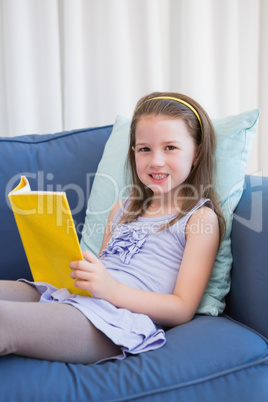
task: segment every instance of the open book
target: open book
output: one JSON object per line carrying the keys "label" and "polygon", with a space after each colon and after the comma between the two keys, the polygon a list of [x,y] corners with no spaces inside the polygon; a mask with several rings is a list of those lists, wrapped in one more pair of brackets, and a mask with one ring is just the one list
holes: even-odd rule
{"label": "open book", "polygon": [[21,176],[21,180],[18,186],[14,189],[8,195],[18,228],[34,281],[39,282],[46,282],[58,288],[66,288],[72,293],[86,296],[90,296],[89,292],[75,287],[74,281],[70,276],[71,270],[69,266],[70,262],[83,259],[76,231],[67,198],[64,192],[31,191],[29,183],[25,176]]}

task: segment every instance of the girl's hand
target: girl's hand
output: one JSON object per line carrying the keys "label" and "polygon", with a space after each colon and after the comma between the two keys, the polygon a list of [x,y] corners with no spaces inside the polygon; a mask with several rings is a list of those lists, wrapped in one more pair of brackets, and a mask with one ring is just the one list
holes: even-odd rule
{"label": "girl's hand", "polygon": [[71,276],[74,279],[76,279],[75,286],[81,289],[87,290],[95,297],[103,299],[110,301],[117,285],[117,281],[111,276],[102,262],[90,251],[87,250],[83,252],[84,261],[75,261],[70,263],[70,268],[72,269]]}

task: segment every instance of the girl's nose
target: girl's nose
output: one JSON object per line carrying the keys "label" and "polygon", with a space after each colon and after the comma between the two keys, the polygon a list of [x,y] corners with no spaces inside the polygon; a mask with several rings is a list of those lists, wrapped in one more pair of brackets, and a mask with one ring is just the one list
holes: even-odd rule
{"label": "girl's nose", "polygon": [[165,158],[163,152],[160,151],[156,151],[152,153],[151,162],[151,166],[164,166],[165,164]]}

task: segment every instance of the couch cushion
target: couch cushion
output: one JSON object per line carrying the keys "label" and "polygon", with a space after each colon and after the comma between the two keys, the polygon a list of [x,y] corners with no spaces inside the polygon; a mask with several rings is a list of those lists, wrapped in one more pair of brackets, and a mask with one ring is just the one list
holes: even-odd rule
{"label": "couch cushion", "polygon": [[227,302],[227,311],[229,315],[251,327],[268,337],[268,271],[267,267],[268,263],[268,211],[267,207],[268,203],[268,177],[248,176],[246,178],[244,191],[238,207],[235,212],[234,216],[231,241],[232,239],[233,266],[232,270],[231,289]]}
{"label": "couch cushion", "polygon": [[225,402],[230,400],[243,401],[265,401],[268,394],[268,349],[266,340],[250,330],[224,317],[211,317],[197,316],[193,321],[167,331],[167,343],[163,348],[135,356],[130,356],[123,361],[109,362],[97,365],[79,365],[49,362],[14,356],[0,358],[0,381],[1,397],[3,401],[16,401],[25,402],[38,400],[40,402],[55,401],[59,402],[74,401],[128,401],[132,400],[149,401]]}
{"label": "couch cushion", "polygon": [[103,152],[104,146],[112,130],[112,126],[105,126],[96,128],[76,130],[54,134],[40,135],[28,135],[11,138],[0,138],[0,158],[1,162],[0,177],[0,209],[1,267],[1,279],[16,279],[20,277],[31,279],[30,271],[13,215],[7,197],[8,192],[18,183],[21,174],[25,174],[29,179],[32,189],[60,191],[66,191],[73,214],[79,237],[82,229],[87,201],[98,164]]}

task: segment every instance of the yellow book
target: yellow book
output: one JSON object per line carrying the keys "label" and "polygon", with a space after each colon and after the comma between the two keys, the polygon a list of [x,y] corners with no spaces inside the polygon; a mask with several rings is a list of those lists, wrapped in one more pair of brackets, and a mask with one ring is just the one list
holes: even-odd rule
{"label": "yellow book", "polygon": [[69,266],[70,261],[83,260],[83,256],[80,247],[71,212],[65,192],[59,192],[31,191],[30,184],[25,176],[21,176],[21,180],[18,186],[14,189],[8,195],[25,251],[33,277],[35,282],[46,282],[58,288],[67,288],[71,293],[86,296],[92,296],[89,292],[75,287],[74,281],[70,276],[71,270]]}

